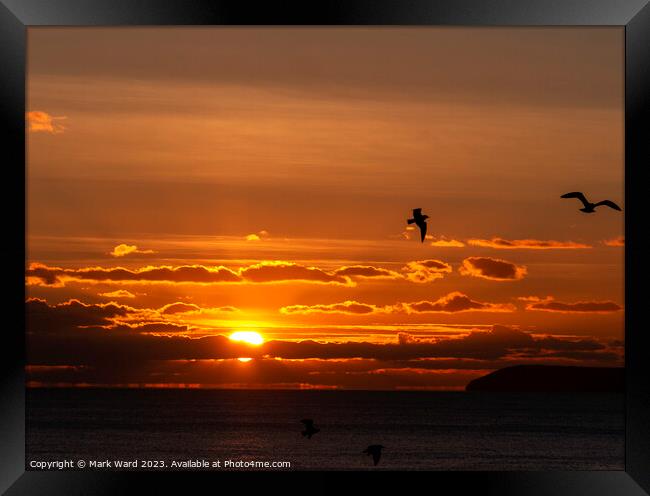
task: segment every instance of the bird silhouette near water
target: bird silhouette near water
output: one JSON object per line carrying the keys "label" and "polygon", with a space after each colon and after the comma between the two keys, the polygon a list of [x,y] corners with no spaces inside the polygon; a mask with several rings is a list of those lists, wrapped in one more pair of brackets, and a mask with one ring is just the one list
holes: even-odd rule
{"label": "bird silhouette near water", "polygon": [[308,437],[306,438],[311,439],[312,436],[320,431],[321,430],[315,427],[312,419],[302,419],[300,422],[304,424],[305,428],[301,433],[303,437]]}
{"label": "bird silhouette near water", "polygon": [[597,203],[592,203],[588,201],[582,192],[572,192],[564,194],[560,198],[575,198],[579,200],[583,203],[584,207],[579,210],[585,213],[595,213],[595,208],[599,206],[607,206],[617,211],[621,211],[621,208],[611,200],[604,200]]}
{"label": "bird silhouette near water", "polygon": [[413,218],[407,219],[408,224],[415,224],[419,227],[421,235],[421,242],[423,242],[425,238],[427,230],[427,226],[426,221],[429,217],[428,215],[422,215],[422,208],[413,209]]}
{"label": "bird silhouette near water", "polygon": [[385,449],[385,447],[381,445],[370,445],[361,453],[366,454],[369,456],[372,456],[375,467],[379,462],[381,455],[382,449]]}

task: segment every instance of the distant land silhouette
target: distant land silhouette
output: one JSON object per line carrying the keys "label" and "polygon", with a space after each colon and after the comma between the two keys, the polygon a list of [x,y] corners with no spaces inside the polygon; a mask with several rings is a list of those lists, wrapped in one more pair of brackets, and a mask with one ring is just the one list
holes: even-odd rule
{"label": "distant land silhouette", "polygon": [[519,365],[499,369],[469,382],[464,390],[469,391],[512,392],[624,392],[624,368],[565,366],[531,365]]}

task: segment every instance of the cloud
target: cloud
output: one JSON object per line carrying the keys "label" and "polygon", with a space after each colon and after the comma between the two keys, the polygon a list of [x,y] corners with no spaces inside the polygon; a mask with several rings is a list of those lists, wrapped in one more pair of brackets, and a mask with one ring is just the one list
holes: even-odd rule
{"label": "cloud", "polygon": [[431,246],[439,247],[458,248],[464,247],[466,244],[461,241],[453,239],[448,239],[444,237],[439,237],[441,238],[435,239],[431,242]]}
{"label": "cloud", "polygon": [[607,246],[612,247],[624,247],[625,245],[625,239],[623,236],[619,236],[619,237],[607,240],[604,240],[602,243]]}
{"label": "cloud", "polygon": [[622,307],[616,303],[611,301],[585,301],[570,303],[555,301],[551,296],[545,299],[531,300],[532,302],[526,306],[526,310],[544,311],[548,312],[569,313],[607,313],[621,311]]}
{"label": "cloud", "polygon": [[245,281],[260,283],[290,281],[299,281],[325,283],[332,283],[344,285],[351,285],[351,280],[347,277],[343,276],[314,267],[309,267],[289,262],[277,261],[267,261],[248,266],[239,270],[239,274]]}
{"label": "cloud", "polygon": [[[364,265],[344,266],[330,270],[284,261],[264,261],[235,269],[219,266],[190,265],[178,266],[147,266],[135,269],[120,267],[61,268],[38,263],[31,263],[26,272],[27,284],[61,287],[68,281],[154,283],[158,282],[173,283],[213,284],[222,283],[251,283],[300,282],[334,284],[348,286],[356,286],[355,279],[406,279],[416,282],[427,282],[441,277],[452,270],[450,265],[436,260],[423,260],[425,261],[410,262],[402,270],[407,272],[403,275],[387,268]],[[149,253],[140,250],[128,253]]]}
{"label": "cloud", "polygon": [[418,341],[417,340],[416,338],[410,334],[406,332],[399,332],[397,336],[398,340],[398,344],[404,345],[407,344],[411,344]]}
{"label": "cloud", "polygon": [[197,331],[209,334],[209,330],[202,330],[177,321],[174,317],[180,314],[185,315],[190,313],[199,314],[210,314],[238,312],[237,308],[229,306],[204,308],[197,305],[180,302],[171,303],[157,309],[147,308],[137,308],[113,302],[96,304],[87,304],[75,299],[62,303],[51,305],[44,300],[36,298],[31,298],[26,301],[27,328],[31,332],[60,334],[70,333],[80,328],[90,328],[101,329],[105,332],[115,333],[131,331],[136,331],[140,333],[185,333]]}
{"label": "cloud", "polygon": [[179,313],[200,312],[202,308],[197,305],[179,302],[168,304],[160,308],[159,310],[161,314],[175,314]]}
{"label": "cloud", "polygon": [[516,298],[518,299],[516,300],[527,302],[537,302],[542,301],[553,298],[550,296],[543,298],[536,296],[521,296]]}
{"label": "cloud", "polygon": [[451,273],[452,269],[451,265],[438,260],[423,260],[410,262],[401,270],[405,271],[405,277],[412,282],[421,283],[427,283],[444,277],[445,273]]}
{"label": "cloud", "polygon": [[28,124],[28,128],[30,132],[44,132],[52,134],[59,134],[64,132],[66,128],[59,121],[67,119],[67,116],[60,116],[56,117],[42,111],[31,111],[26,113],[26,120]]}
{"label": "cloud", "polygon": [[[359,341],[334,342],[269,340],[258,346],[233,341],[222,335],[214,335],[195,338],[185,335],[184,325],[162,322],[123,325],[110,330],[79,325],[64,332],[51,333],[35,332],[28,326],[28,359],[30,365],[89,365],[108,362],[119,371],[121,363],[130,364],[138,361],[228,359],[242,357],[300,360],[317,358],[322,360],[351,359],[404,360],[453,358],[458,359],[496,360],[510,356],[540,356],[551,353],[572,353],[593,354],[592,358],[609,349],[603,343],[590,339],[570,338],[533,334],[508,326],[494,326],[489,330],[474,330],[457,336],[423,340],[405,333],[397,337],[396,342],[374,343]],[[61,328],[59,308],[53,308],[51,316],[57,327]]]}
{"label": "cloud", "polygon": [[280,308],[280,313],[289,314],[301,314],[324,313],[350,314],[357,315],[361,315],[382,312],[381,308],[374,305],[366,304],[348,300],[342,303],[309,305],[293,305]]}
{"label": "cloud", "polygon": [[483,302],[473,300],[464,294],[459,292],[453,292],[434,301],[423,301],[411,303],[404,303],[400,304],[407,313],[453,313],[474,311],[493,312],[513,312],[516,308],[510,304],[503,304]]}
{"label": "cloud", "polygon": [[256,233],[252,233],[245,236],[245,240],[253,242],[260,241],[264,239],[269,237],[269,232],[265,230],[262,230]]}
{"label": "cloud", "polygon": [[232,313],[240,311],[235,307],[231,306],[215,307],[201,307],[195,304],[180,302],[175,302],[163,306],[156,310],[162,315],[184,314],[191,313]]}
{"label": "cloud", "polygon": [[526,275],[527,269],[523,266],[518,266],[510,262],[504,260],[487,257],[471,257],[464,259],[458,271],[463,275],[476,277],[498,281],[503,281],[520,280]]}
{"label": "cloud", "polygon": [[37,298],[29,298],[26,302],[26,308],[27,328],[29,332],[52,333],[57,333],[61,331],[70,331],[79,326],[103,326],[111,323],[114,318],[127,316],[134,308],[112,302],[96,304],[86,304],[76,299],[72,299],[66,302],[53,305],[49,305],[45,300]]}
{"label": "cloud", "polygon": [[109,298],[135,298],[134,294],[127,290],[120,289],[115,291],[103,293],[100,293],[97,295]]}
{"label": "cloud", "polygon": [[571,241],[540,240],[532,239],[508,240],[496,237],[491,239],[468,239],[468,244],[476,246],[487,247],[497,249],[526,249],[537,250],[560,249],[588,249],[592,246]]}
{"label": "cloud", "polygon": [[[270,340],[258,346],[232,341],[225,335],[187,336],[188,326],[172,322],[120,321],[112,326],[105,324],[134,315],[162,314],[164,307],[158,310],[138,309],[116,304],[86,304],[76,300],[51,305],[43,300],[31,299],[26,302],[27,320],[28,377],[30,381],[49,383],[91,384],[148,383],[161,385],[165,383],[238,384],[242,387],[252,387],[256,384],[304,384],[367,388],[424,387],[439,385],[465,385],[468,376],[481,375],[485,370],[519,363],[592,364],[621,364],[622,348],[616,343],[604,343],[593,339],[535,334],[512,327],[496,325],[487,330],[473,329],[451,336],[421,338],[407,333],[399,333],[393,341],[378,343],[348,341],[344,342],[294,341]],[[253,361],[243,364],[234,360],[241,356],[251,357]]]}
{"label": "cloud", "polygon": [[304,314],[323,313],[357,315],[380,314],[392,314],[405,313],[409,314],[426,313],[454,313],[474,311],[493,312],[511,312],[515,310],[514,305],[482,302],[476,301],[459,292],[453,292],[434,301],[424,301],[404,303],[400,302],[393,305],[380,306],[348,300],[340,303],[308,305],[293,305],[280,308],[280,312],[286,314]]}
{"label": "cloud", "polygon": [[136,333],[162,335],[166,336],[170,334],[177,334],[184,335],[188,333],[191,329],[188,325],[170,322],[126,322],[110,326],[110,332],[115,333],[126,333],[135,331]]}
{"label": "cloud", "polygon": [[26,273],[27,277],[36,280],[45,285],[60,285],[67,280],[101,282],[147,282],[196,283],[204,284],[234,282],[241,282],[242,278],[235,272],[223,266],[207,267],[201,265],[171,266],[148,266],[137,269],[129,269],[121,267],[113,267],[109,268],[95,267],[72,269],[46,266],[42,264],[35,263],[30,265]]}
{"label": "cloud", "polygon": [[335,284],[349,286],[355,285],[351,278],[338,272],[354,274],[355,277],[395,277],[395,273],[385,269],[362,266],[345,267],[333,271],[282,261],[264,261],[235,270],[222,266],[187,265],[183,266],[147,266],[137,269],[130,269],[122,267],[107,267],[69,268],[53,267],[38,263],[31,263],[26,273],[28,285],[64,286],[66,281],[117,282],[152,283],[160,282],[173,283],[213,284],[222,283],[269,283],[294,281],[299,282]]}
{"label": "cloud", "polygon": [[399,279],[403,276],[396,272],[387,269],[370,266],[354,265],[356,266],[344,266],[334,271],[335,274],[342,276],[368,278],[376,278]]}
{"label": "cloud", "polygon": [[152,250],[141,250],[135,245],[119,244],[113,248],[113,249],[109,254],[114,257],[123,257],[132,254],[151,254],[156,253]]}

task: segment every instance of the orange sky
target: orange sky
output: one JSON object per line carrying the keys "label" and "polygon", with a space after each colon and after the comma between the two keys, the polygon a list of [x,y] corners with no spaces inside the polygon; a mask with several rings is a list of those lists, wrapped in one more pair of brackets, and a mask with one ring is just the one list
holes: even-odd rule
{"label": "orange sky", "polygon": [[[617,28],[32,28],[28,29],[28,268],[28,370],[31,384],[198,385],[206,387],[305,387],[453,389],[488,371],[516,362],[621,366],[624,312],[623,247],[624,213],[600,208],[594,216],[578,212],[578,201],[558,198],[567,191],[582,190],[591,200],[612,199],[623,207],[623,31]],[[429,237],[423,245],[404,222],[416,206],[429,215]],[[257,331],[266,341],[257,347],[227,339],[235,331]]]}

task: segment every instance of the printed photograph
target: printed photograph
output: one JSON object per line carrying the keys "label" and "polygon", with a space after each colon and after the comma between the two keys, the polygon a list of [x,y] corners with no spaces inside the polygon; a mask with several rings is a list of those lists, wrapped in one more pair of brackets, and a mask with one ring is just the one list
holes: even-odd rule
{"label": "printed photograph", "polygon": [[262,27],[29,27],[27,36],[26,183],[26,470],[284,471],[299,470],[624,470],[624,370],[624,28]]}

